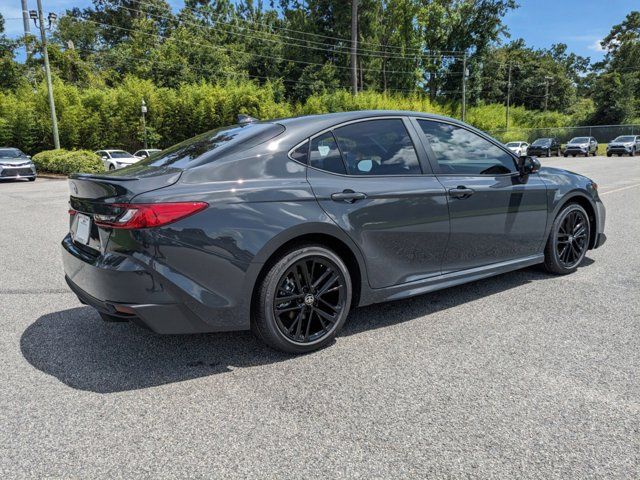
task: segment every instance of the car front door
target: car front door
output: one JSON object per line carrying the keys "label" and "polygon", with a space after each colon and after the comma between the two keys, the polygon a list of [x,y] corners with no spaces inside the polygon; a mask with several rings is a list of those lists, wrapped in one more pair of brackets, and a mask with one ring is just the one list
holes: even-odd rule
{"label": "car front door", "polygon": [[307,176],[320,205],[328,215],[360,248],[366,264],[369,283],[372,288],[387,287],[439,275],[449,233],[449,223],[446,194],[444,188],[431,171],[422,145],[408,120],[402,117],[386,117],[359,121],[341,125],[312,137],[309,143],[309,165]]}
{"label": "car front door", "polygon": [[537,173],[522,178],[518,172],[515,156],[492,140],[462,126],[441,121],[420,119],[415,121],[419,127],[430,160],[438,179],[447,190],[451,230],[450,236],[442,267],[443,273],[473,268],[535,255],[542,252],[547,219],[547,197],[546,186]]}

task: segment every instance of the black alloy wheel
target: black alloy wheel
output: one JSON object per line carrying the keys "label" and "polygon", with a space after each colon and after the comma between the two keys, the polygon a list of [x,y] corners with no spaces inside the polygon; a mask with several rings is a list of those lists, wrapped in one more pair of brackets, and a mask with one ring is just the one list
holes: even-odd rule
{"label": "black alloy wheel", "polygon": [[349,273],[344,263],[334,252],[318,245],[312,245],[297,248],[283,256],[270,270],[264,279],[254,306],[254,316],[252,324],[254,331],[261,339],[274,348],[291,353],[303,353],[318,349],[330,343],[347,318],[352,296],[352,288]]}
{"label": "black alloy wheel", "polygon": [[545,250],[545,266],[548,271],[559,274],[565,274],[574,272],[583,260],[588,249],[591,225],[587,213],[580,205],[572,203],[563,208],[554,221],[552,228]]}

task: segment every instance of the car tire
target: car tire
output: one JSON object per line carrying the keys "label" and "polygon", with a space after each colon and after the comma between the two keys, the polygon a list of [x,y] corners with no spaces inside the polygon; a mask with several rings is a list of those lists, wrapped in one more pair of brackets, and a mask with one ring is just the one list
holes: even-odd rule
{"label": "car tire", "polygon": [[588,149],[586,153],[585,152],[585,157],[589,157],[590,155],[590,153]]}
{"label": "car tire", "polygon": [[608,156],[606,157],[610,157],[613,155],[610,153],[605,154]]}
{"label": "car tire", "polygon": [[547,150],[546,157],[549,158],[551,157],[551,152],[550,148],[548,149]]}
{"label": "car tire", "polygon": [[109,171],[113,171],[115,170],[115,166],[113,164],[109,164],[109,168],[108,169]]}
{"label": "car tire", "polygon": [[36,180],[36,177],[33,177],[28,179],[31,183],[32,182]]}
{"label": "car tire", "polygon": [[128,319],[114,315],[109,314],[101,312],[98,312],[103,321],[113,323],[126,322],[130,321]]}
{"label": "car tire", "polygon": [[251,326],[254,333],[257,337],[272,348],[288,353],[303,354],[322,348],[333,342],[336,335],[346,321],[352,298],[352,284],[349,272],[343,260],[333,251],[321,245],[309,244],[294,247],[286,251],[271,263],[259,285],[253,300]]}
{"label": "car tire", "polygon": [[561,209],[554,221],[544,251],[544,267],[548,272],[560,275],[574,273],[583,260],[588,249],[591,225],[587,214],[583,207],[576,203],[569,203]]}
{"label": "car tire", "polygon": [[630,153],[629,155],[632,157],[636,155],[636,153],[635,146]]}
{"label": "car tire", "polygon": [[566,159],[568,156],[568,154],[566,153],[563,155]]}

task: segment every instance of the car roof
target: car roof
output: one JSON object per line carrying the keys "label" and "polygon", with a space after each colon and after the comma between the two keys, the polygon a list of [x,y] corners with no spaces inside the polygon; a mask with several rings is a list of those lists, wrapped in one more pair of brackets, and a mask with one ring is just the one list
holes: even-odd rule
{"label": "car roof", "polygon": [[460,121],[452,118],[435,114],[414,111],[398,110],[361,110],[359,111],[352,111],[322,114],[306,115],[295,117],[283,118],[266,121],[263,123],[276,123],[285,127],[288,133],[293,137],[301,140],[312,136],[320,132],[351,121],[381,117],[408,116],[417,118],[443,121],[461,126],[483,134],[484,133],[471,126]]}

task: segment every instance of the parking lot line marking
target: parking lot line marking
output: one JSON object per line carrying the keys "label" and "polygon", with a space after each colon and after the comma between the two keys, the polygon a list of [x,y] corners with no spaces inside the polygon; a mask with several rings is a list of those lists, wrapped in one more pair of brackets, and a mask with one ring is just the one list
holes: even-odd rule
{"label": "parking lot line marking", "polygon": [[633,185],[627,186],[612,190],[600,193],[601,197],[603,195],[606,195],[610,193],[613,193],[633,188],[640,186],[640,184],[637,184]]}

